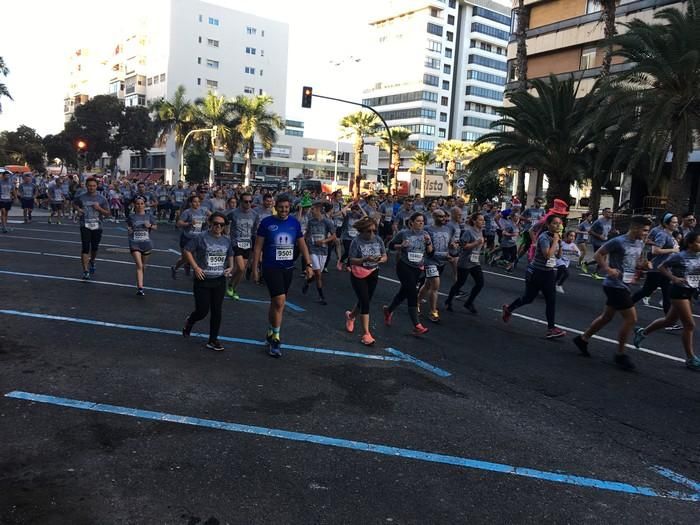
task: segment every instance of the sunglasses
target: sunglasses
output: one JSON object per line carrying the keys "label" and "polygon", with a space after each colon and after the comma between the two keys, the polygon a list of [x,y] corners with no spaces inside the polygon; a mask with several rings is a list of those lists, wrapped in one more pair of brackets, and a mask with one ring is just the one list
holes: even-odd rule
{"label": "sunglasses", "polygon": [[225,223],[221,222],[211,222],[212,226],[219,226],[224,227],[225,225]]}
{"label": "sunglasses", "polygon": [[252,203],[252,200],[245,200],[245,199],[240,202],[244,203],[248,203],[248,204]]}

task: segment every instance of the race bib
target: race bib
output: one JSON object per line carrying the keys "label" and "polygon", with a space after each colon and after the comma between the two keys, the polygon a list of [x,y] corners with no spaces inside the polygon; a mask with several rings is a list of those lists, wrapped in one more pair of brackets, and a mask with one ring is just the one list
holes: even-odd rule
{"label": "race bib", "polygon": [[293,259],[294,249],[290,247],[288,248],[276,248],[275,257],[276,261],[292,261]]}
{"label": "race bib", "polygon": [[193,219],[192,225],[192,229],[194,233],[201,233],[203,221],[200,219]]}
{"label": "race bib", "polygon": [[693,288],[698,288],[700,285],[700,275],[694,274],[688,274],[690,275],[686,275],[686,280],[689,286]]}
{"label": "race bib", "polygon": [[582,233],[581,236],[582,240],[588,240],[589,238],[589,234],[587,233]]}
{"label": "race bib", "polygon": [[335,218],[334,221],[335,226],[337,227],[341,227],[343,224],[343,219],[341,218]]}
{"label": "race bib", "polygon": [[408,261],[412,263],[421,263],[423,259],[423,253],[421,252],[409,251],[407,254]]}
{"label": "race bib", "polygon": [[348,236],[352,238],[355,238],[358,234],[358,230],[355,230],[357,229],[351,227],[351,228],[348,229]]}
{"label": "race bib", "polygon": [[385,216],[384,219],[385,222],[392,222],[392,216]]}
{"label": "race bib", "polygon": [[321,234],[312,234],[311,237],[312,241],[314,245],[319,241],[323,241],[325,237]]}
{"label": "race bib", "polygon": [[134,237],[134,241],[148,241],[149,239],[149,232],[146,230],[136,230],[133,235]]}
{"label": "race bib", "polygon": [[556,259],[555,257],[551,257],[547,259],[545,264],[547,268],[554,268],[556,265]]}
{"label": "race bib", "polygon": [[208,271],[212,272],[216,272],[220,273],[223,272],[226,256],[224,255],[218,255],[207,254],[207,265]]}
{"label": "race bib", "polygon": [[63,195],[61,191],[59,190],[55,190],[54,193],[54,200],[60,201],[58,200],[63,200]]}
{"label": "race bib", "polygon": [[479,263],[480,261],[480,252],[472,252],[470,256],[470,262],[473,263]]}
{"label": "race bib", "polygon": [[439,276],[438,266],[434,265],[427,265],[425,269],[426,277],[429,278],[434,278]]}
{"label": "race bib", "polygon": [[99,219],[93,218],[91,219],[86,219],[85,222],[85,227],[90,230],[95,230],[99,229],[100,225]]}
{"label": "race bib", "polygon": [[251,242],[249,241],[240,240],[242,241],[237,241],[237,246],[241,249],[250,249],[251,245]]}
{"label": "race bib", "polygon": [[0,195],[1,198],[5,200],[9,200],[10,198],[10,191],[5,188],[3,188],[3,190],[1,194]]}
{"label": "race bib", "polygon": [[623,274],[623,278],[622,276],[623,283],[629,284],[633,282],[635,277],[636,272],[634,272],[624,271]]}

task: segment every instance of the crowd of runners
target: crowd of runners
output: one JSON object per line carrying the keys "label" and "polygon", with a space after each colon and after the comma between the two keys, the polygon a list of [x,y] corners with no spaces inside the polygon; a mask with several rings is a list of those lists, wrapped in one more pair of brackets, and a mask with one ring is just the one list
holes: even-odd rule
{"label": "crowd of runners", "polygon": [[[393,256],[400,290],[381,310],[384,324],[391,327],[395,310],[405,302],[415,337],[429,332],[422,319],[436,323],[441,321],[441,308],[452,312],[455,297],[465,297],[464,309],[478,316],[478,298],[485,285],[483,265],[499,266],[511,273],[518,264],[526,265],[524,291],[502,309],[502,320],[507,323],[515,310],[533,302],[538,295],[544,296],[548,338],[564,338],[567,333],[556,325],[557,294],[566,294],[564,286],[573,266],[601,281],[606,300],[601,314],[573,341],[582,355],[588,356],[590,339],[618,314],[621,319],[615,363],[624,371],[635,368],[626,351],[629,338],[637,348],[648,334],[660,329],[681,330],[687,368],[700,371],[700,360],[693,352],[693,305],[700,282],[700,239],[694,214],[677,215],[667,212],[654,223],[646,216],[632,216],[625,232],[616,231],[611,210],[605,208],[599,218],[585,212],[580,220],[571,220],[566,202],[556,199],[545,209],[541,198],[525,209],[514,199],[506,206],[488,201],[473,207],[459,197],[424,199],[409,196],[401,198],[382,193],[347,200],[340,190],[332,194],[271,192],[258,188],[248,191],[233,185],[214,186],[179,183],[172,186],[122,180],[110,183],[89,177],[82,181],[62,176],[41,185],[29,174],[16,181],[7,174],[0,176],[0,208],[3,231],[7,231],[7,212],[17,200],[22,207],[25,222],[32,222],[32,207],[46,203],[50,209],[48,223],[72,220],[80,224],[82,278],[88,281],[95,272],[104,220],[125,221],[129,248],[135,263],[137,295],[145,296],[145,271],[153,246],[152,236],[159,224],[174,223],[180,234],[180,255],[170,268],[173,280],[182,272],[192,276],[195,308],[187,317],[181,332],[187,338],[198,321],[210,316],[208,349],[224,350],[218,338],[225,295],[237,300],[243,279],[266,284],[270,297],[266,337],[271,357],[281,357],[281,330],[286,299],[296,271],[303,275],[302,294],[307,294],[313,284],[320,305],[327,305],[323,275],[333,269],[347,273],[355,296],[344,316],[345,329],[352,333],[359,318],[362,345],[375,344],[370,321],[371,306],[381,267]],[[637,327],[636,303],[660,289],[665,316],[644,327]],[[446,269],[452,284],[442,306],[438,294]],[[470,277],[473,283],[468,294],[461,291]]]}

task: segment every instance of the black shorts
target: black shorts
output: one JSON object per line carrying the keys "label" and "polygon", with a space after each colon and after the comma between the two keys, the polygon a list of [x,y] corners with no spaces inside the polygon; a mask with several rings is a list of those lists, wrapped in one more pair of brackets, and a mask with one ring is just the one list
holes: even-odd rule
{"label": "black shorts", "polygon": [[242,259],[249,260],[252,249],[250,248],[244,249],[237,246],[234,246],[234,258],[240,256],[244,258]]}
{"label": "black shorts", "polygon": [[58,202],[51,202],[50,205],[52,211],[54,212],[59,211],[63,209],[64,203],[66,201],[60,201]]}
{"label": "black shorts", "polygon": [[22,198],[21,201],[21,207],[24,209],[33,209],[34,207],[34,199],[32,198]]}
{"label": "black shorts", "polygon": [[160,211],[166,211],[171,209],[171,203],[167,202],[165,203],[159,203],[157,207],[157,210]]}
{"label": "black shorts", "polygon": [[0,209],[10,210],[12,206],[12,202],[0,202]]}
{"label": "black shorts", "polygon": [[294,268],[280,269],[282,268],[263,268],[263,278],[268,288],[270,297],[273,298],[282,295],[287,295],[289,289],[293,280]]}
{"label": "black shorts", "polygon": [[692,299],[697,289],[678,286],[672,284],[669,288],[669,298],[672,300],[688,300]]}
{"label": "black shorts", "polygon": [[190,239],[183,234],[181,234],[179,242],[179,244],[181,252],[182,252],[190,240]]}
{"label": "black shorts", "polygon": [[80,230],[82,246],[82,253],[87,254],[93,252],[97,252],[102,235],[102,229],[90,230],[82,226],[81,226]]}
{"label": "black shorts", "polygon": [[616,310],[626,310],[634,307],[634,302],[632,298],[631,292],[627,289],[603,286],[604,294],[605,292],[607,298],[606,305]]}

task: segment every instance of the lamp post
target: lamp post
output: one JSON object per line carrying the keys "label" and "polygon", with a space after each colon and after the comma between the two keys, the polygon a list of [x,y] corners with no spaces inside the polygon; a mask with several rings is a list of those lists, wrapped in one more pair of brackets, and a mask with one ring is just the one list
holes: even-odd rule
{"label": "lamp post", "polygon": [[[194,133],[203,132],[208,132],[212,133],[212,137],[216,137],[217,126],[213,126],[212,128],[204,128],[192,130],[186,134],[182,144],[180,159],[180,173],[179,180],[184,180],[184,153],[187,139]],[[213,164],[213,152],[210,161],[210,172],[209,177],[212,178]]]}
{"label": "lamp post", "polygon": [[332,190],[334,193],[337,189],[338,166],[339,144],[340,137],[337,137],[336,140],[335,161],[334,168],[334,176],[332,186]]}

